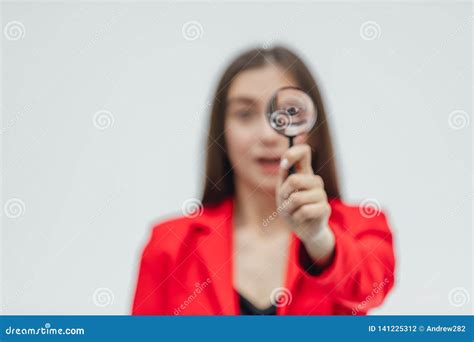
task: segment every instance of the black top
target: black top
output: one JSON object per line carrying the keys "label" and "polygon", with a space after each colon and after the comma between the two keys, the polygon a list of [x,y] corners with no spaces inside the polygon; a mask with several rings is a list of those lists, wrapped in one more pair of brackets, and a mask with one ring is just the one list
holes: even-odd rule
{"label": "black top", "polygon": [[[240,312],[241,315],[276,315],[276,306],[273,304],[269,307],[263,310],[256,307],[249,301],[239,293],[237,292],[239,296]],[[298,255],[300,264],[307,273],[313,276],[319,275],[323,272],[325,268],[318,265],[313,261],[303,244],[299,251]],[[334,261],[335,257],[335,250],[331,256],[330,264]]]}
{"label": "black top", "polygon": [[240,313],[242,315],[276,315],[276,306],[273,304],[269,307],[265,309],[260,309],[256,307],[249,301],[239,293],[237,294],[239,295]]}

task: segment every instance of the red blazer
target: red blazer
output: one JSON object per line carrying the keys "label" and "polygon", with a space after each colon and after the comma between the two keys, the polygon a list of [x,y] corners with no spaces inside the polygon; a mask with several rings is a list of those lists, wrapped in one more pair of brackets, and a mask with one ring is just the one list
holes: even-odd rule
{"label": "red blazer", "polygon": [[[132,315],[239,315],[238,293],[233,289],[232,230],[233,198],[229,197],[216,207],[204,207],[197,217],[180,217],[167,220],[155,226],[142,254],[132,311]],[[304,246],[296,235],[292,233],[284,287],[286,297],[277,307],[277,315],[365,315],[369,309],[380,305],[393,286],[395,262],[391,234],[385,215],[381,210],[377,215],[362,215],[358,206],[350,206],[338,199],[332,199],[330,203],[332,211],[328,222],[336,237],[335,253],[332,262],[318,274],[309,271],[301,256],[305,254]]]}

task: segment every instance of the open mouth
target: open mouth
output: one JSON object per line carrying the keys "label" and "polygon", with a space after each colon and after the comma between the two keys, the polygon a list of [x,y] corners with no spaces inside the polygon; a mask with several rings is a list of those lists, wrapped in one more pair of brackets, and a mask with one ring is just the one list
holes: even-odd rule
{"label": "open mouth", "polygon": [[257,161],[262,164],[267,164],[271,165],[274,164],[278,164],[278,166],[280,162],[280,158],[258,158]]}
{"label": "open mouth", "polygon": [[264,157],[260,158],[256,158],[257,162],[261,168],[264,172],[277,173],[279,169],[280,163],[281,158],[271,158]]}

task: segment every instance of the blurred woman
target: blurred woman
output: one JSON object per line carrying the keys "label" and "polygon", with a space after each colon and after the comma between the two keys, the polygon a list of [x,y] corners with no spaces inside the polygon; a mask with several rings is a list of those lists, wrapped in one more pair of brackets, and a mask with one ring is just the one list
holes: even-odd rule
{"label": "blurred woman", "polygon": [[[237,315],[241,314],[294,315],[364,315],[370,309],[380,305],[393,286],[395,263],[391,234],[385,213],[376,205],[350,205],[342,201],[327,117],[318,85],[305,64],[296,54],[283,46],[269,49],[253,49],[242,54],[232,61],[221,77],[214,95],[206,153],[206,172],[202,202],[196,212],[167,220],[156,225],[142,254],[132,313],[136,315]],[[295,146],[288,148],[288,139],[274,131],[266,120],[267,105],[275,91],[283,87],[298,87],[309,95],[315,104],[318,114],[316,123],[311,131],[295,138]],[[294,165],[297,171],[289,176],[288,169]]]}

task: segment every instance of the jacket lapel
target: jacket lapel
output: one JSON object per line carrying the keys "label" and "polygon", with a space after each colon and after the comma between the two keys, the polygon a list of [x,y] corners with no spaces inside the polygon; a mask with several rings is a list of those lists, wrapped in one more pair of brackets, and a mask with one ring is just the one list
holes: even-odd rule
{"label": "jacket lapel", "polygon": [[[299,238],[292,231],[291,235],[291,239],[289,248],[285,281],[284,287],[288,289],[291,295],[295,294],[296,287],[300,272],[297,266],[298,259],[297,258],[297,253],[298,245],[300,242]],[[286,315],[290,306],[291,305],[285,305],[277,307],[277,315]]]}
{"label": "jacket lapel", "polygon": [[213,302],[217,315],[233,315],[238,314],[236,298],[233,286],[233,276],[232,272],[233,268],[232,252],[233,246],[233,236],[232,232],[233,228],[233,199],[230,196],[216,207],[212,208],[206,208],[202,215],[193,222],[192,227],[194,232],[199,232],[197,241],[196,252],[208,274],[207,274],[211,280],[211,288],[214,293],[214,298],[210,298]]}

